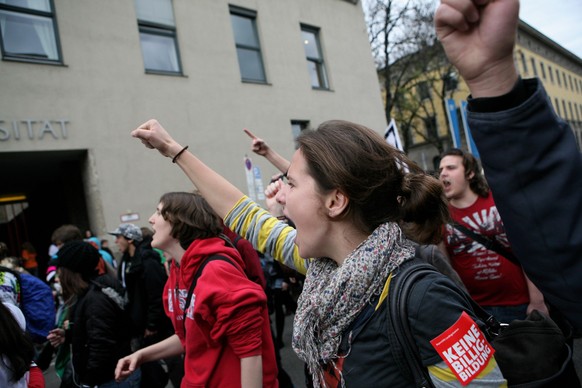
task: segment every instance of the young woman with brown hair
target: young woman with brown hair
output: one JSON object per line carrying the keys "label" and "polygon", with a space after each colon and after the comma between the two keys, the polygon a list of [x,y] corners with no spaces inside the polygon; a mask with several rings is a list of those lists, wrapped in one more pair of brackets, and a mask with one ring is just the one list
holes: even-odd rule
{"label": "young woman with brown hair", "polygon": [[[276,196],[285,207],[284,214],[295,223],[296,230],[273,217],[174,140],[156,120],[150,120],[131,133],[150,148],[155,148],[179,165],[229,227],[249,240],[260,251],[266,251],[276,259],[307,275],[294,322],[293,347],[300,358],[306,362],[313,377],[314,386],[338,387],[349,386],[410,386],[411,381],[400,369],[386,332],[385,322],[388,316],[384,302],[391,277],[397,275],[399,266],[414,257],[414,243],[438,242],[443,222],[447,219],[447,207],[440,182],[425,173],[404,155],[387,144],[381,136],[366,127],[345,121],[326,121],[315,131],[307,131],[298,138],[298,146],[287,172],[288,187]],[[435,273],[416,284],[408,304],[408,317],[422,362],[435,386],[460,386],[461,376],[446,364],[430,341],[466,319],[473,325],[474,316],[465,297],[447,277]],[[475,386],[502,386],[505,382],[493,357],[489,355],[469,381]]]}

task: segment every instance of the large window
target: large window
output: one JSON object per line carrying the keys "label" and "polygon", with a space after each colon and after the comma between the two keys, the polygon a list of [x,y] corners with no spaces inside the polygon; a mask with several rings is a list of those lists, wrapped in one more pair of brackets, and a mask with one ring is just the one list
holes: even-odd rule
{"label": "large window", "polygon": [[182,74],[173,9],[171,0],[135,0],[135,4],[138,20],[138,25],[143,59],[146,72],[150,73],[165,74]]}
{"label": "large window", "polygon": [[417,93],[419,97],[421,100],[430,99],[431,97],[430,89],[429,85],[427,81],[421,81],[416,85]]}
{"label": "large window", "polygon": [[250,82],[266,83],[265,73],[262,58],[260,43],[256,26],[256,12],[232,6],[230,8],[231,22],[233,30],[239,66],[242,80]]}
{"label": "large window", "polygon": [[536,65],[535,60],[532,56],[530,59],[531,61],[531,65],[533,70],[534,76],[537,76],[538,75]]}
{"label": "large window", "polygon": [[305,53],[312,87],[322,89],[329,89],[329,86],[325,69],[324,62],[319,39],[319,29],[312,27],[301,25],[301,30]]}
{"label": "large window", "polygon": [[62,63],[58,38],[56,18],[53,5],[51,0],[0,0],[0,42],[3,59],[8,59],[31,62],[52,63]]}

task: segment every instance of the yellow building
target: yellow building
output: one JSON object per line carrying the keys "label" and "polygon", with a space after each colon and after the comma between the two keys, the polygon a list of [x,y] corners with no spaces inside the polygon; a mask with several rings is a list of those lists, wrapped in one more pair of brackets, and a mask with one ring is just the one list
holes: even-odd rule
{"label": "yellow building", "polygon": [[[517,68],[523,78],[539,77],[545,87],[557,114],[569,123],[575,135],[578,145],[582,150],[582,59],[578,57],[521,20],[518,27],[517,42],[514,56]],[[457,108],[456,116],[461,134],[460,144],[461,148],[468,149],[467,142],[464,133],[464,126],[459,107],[466,99],[469,93],[468,89],[463,80],[459,78],[458,83],[454,82],[447,88],[442,88],[442,82],[436,82],[432,88],[423,87],[421,82],[417,84],[415,99],[423,101],[424,106],[425,118],[416,122],[408,140],[410,145],[408,151],[409,156],[427,170],[433,170],[437,169],[439,150],[428,139],[438,137],[445,149],[453,146],[449,129],[450,119],[447,115],[442,99],[447,98],[453,99]],[[448,95],[439,96],[434,90],[445,90]],[[427,78],[434,77],[428,73]],[[456,76],[452,74],[453,81]],[[442,76],[436,75],[437,79]]]}

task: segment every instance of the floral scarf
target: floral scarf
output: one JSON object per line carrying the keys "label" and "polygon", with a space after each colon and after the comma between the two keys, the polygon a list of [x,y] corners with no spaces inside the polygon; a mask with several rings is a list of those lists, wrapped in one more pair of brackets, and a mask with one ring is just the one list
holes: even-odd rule
{"label": "floral scarf", "polygon": [[[339,357],[338,350],[343,334],[358,315],[370,302],[376,296],[380,294],[391,271],[407,259],[414,255],[415,249],[412,242],[406,239],[398,224],[390,222],[381,225],[347,257],[340,267],[331,259],[325,258],[312,260],[308,269],[302,293],[299,299],[294,324],[292,345],[299,358],[306,362],[313,377],[314,386],[324,385],[323,373],[325,364],[335,366],[334,360]],[[344,383],[341,377],[342,387]]]}

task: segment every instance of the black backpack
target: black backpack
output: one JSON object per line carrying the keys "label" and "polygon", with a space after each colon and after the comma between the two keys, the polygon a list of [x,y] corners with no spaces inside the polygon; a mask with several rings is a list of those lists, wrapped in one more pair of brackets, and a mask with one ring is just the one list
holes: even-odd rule
{"label": "black backpack", "polygon": [[[494,317],[483,310],[465,291],[461,290],[469,301],[476,316],[484,322],[483,331],[495,350],[495,358],[503,375],[507,379],[509,387],[534,388],[551,386],[562,387],[581,387],[572,362],[572,351],[561,329],[547,316],[535,311],[524,320],[516,320],[508,324],[501,324]],[[415,383],[414,387],[434,387],[426,367],[423,366],[418,349],[409,326],[407,310],[408,300],[412,287],[423,277],[439,272],[432,266],[417,257],[402,264],[391,280],[387,301],[387,320],[388,336],[395,360],[402,374]]]}

